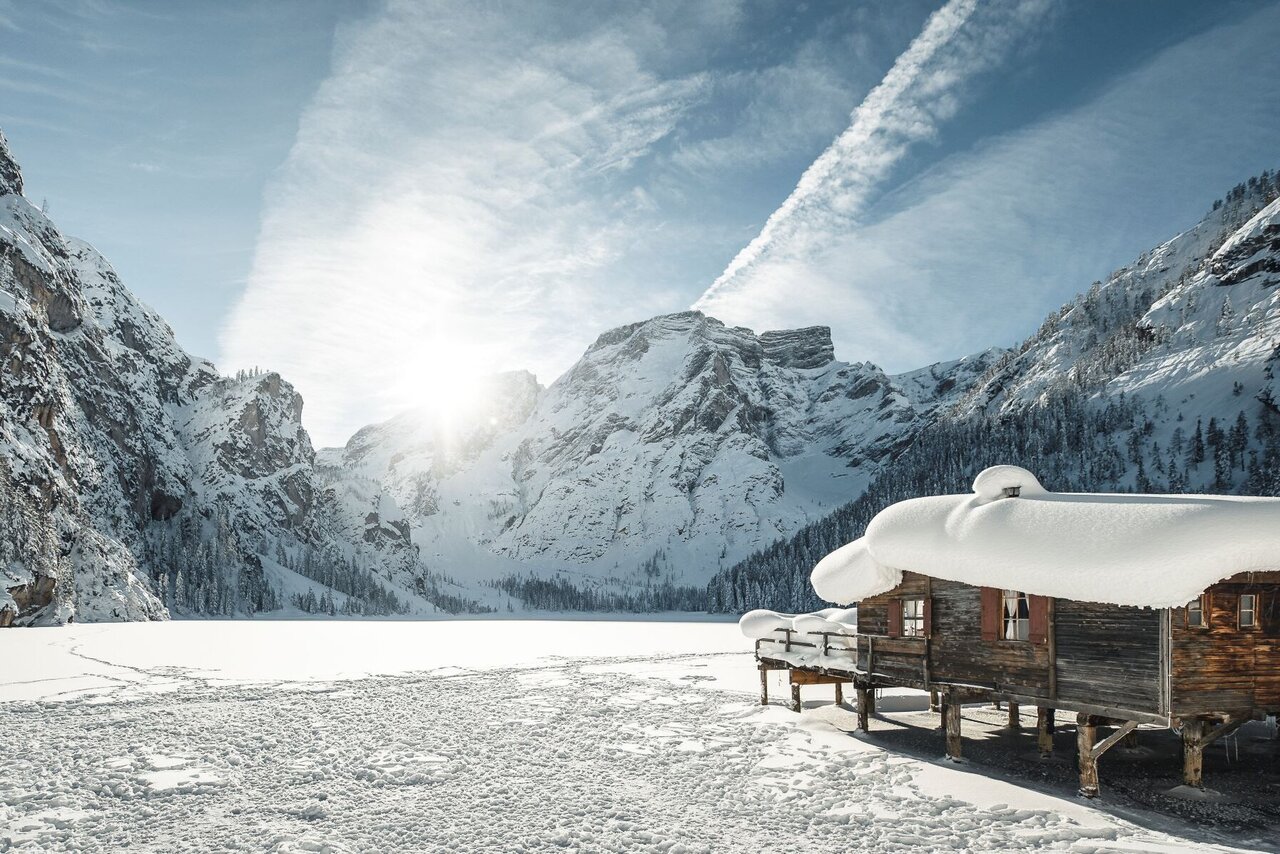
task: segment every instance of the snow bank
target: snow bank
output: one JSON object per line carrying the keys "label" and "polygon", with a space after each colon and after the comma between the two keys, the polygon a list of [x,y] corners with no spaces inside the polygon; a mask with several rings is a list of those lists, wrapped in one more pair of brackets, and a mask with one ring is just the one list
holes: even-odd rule
{"label": "snow bank", "polygon": [[[761,648],[761,652],[770,658],[786,661],[796,666],[811,667],[849,667],[851,663],[849,656],[856,647],[856,608],[828,608],[812,613],[795,615],[760,609],[748,612],[740,618],[739,627],[744,635],[753,640],[775,641],[774,646]],[[793,630],[792,641],[815,645],[812,647],[798,645],[786,650],[784,629]],[[825,650],[822,643],[821,633],[832,633],[845,636],[828,636]]]}
{"label": "snow bank", "polygon": [[[845,604],[888,591],[900,583],[903,569],[961,582],[1076,600],[1160,608],[1184,605],[1214,583],[1241,572],[1280,570],[1280,499],[1193,495],[1076,494],[1047,492],[1030,472],[1012,465],[985,469],[974,482],[974,494],[925,497],[902,501],[883,510],[868,525],[865,536],[828,555],[815,568],[811,580],[820,597]],[[1018,487],[1018,497],[1004,497],[1007,487]]]}

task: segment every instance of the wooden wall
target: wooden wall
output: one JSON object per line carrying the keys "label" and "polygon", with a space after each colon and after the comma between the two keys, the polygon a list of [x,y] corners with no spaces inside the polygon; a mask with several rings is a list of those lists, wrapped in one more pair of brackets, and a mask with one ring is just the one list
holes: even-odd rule
{"label": "wooden wall", "polygon": [[1166,611],[1059,599],[1054,602],[1053,626],[1057,659],[1057,689],[1059,701],[1069,707],[1071,701],[1156,714],[1161,713],[1162,680],[1161,627]]}
{"label": "wooden wall", "polygon": [[935,578],[932,582],[932,602],[933,630],[931,639],[930,667],[934,680],[993,687],[997,690],[1038,697],[1049,697],[1049,661],[1048,643],[1034,644],[1028,641],[983,640],[981,636],[981,588]]}
{"label": "wooden wall", "polygon": [[[873,636],[874,656],[869,658],[867,637],[859,641],[858,664],[889,681],[973,687],[1055,703],[1066,710],[1080,705],[1149,714],[1157,717],[1280,711],[1280,572],[1239,575],[1211,588],[1207,629],[1186,628],[1183,608],[1169,611],[1054,599],[1051,608],[1051,640],[1046,643],[981,639],[981,588],[905,572],[903,584],[888,593],[859,602],[859,635]],[[890,639],[888,613],[903,598],[930,598],[932,619],[927,640],[911,638]],[[1258,628],[1238,628],[1238,596],[1243,593],[1258,595]],[[1166,677],[1171,705],[1165,709],[1164,694]],[[1162,623],[1170,624],[1167,637],[1162,637]]]}
{"label": "wooden wall", "polygon": [[[1270,712],[1280,711],[1280,572],[1239,574],[1209,589],[1205,628],[1186,627],[1184,608],[1174,609],[1171,622],[1172,670],[1171,686],[1173,714],[1244,713],[1255,709]],[[1243,592],[1258,595],[1258,628],[1241,630],[1238,625],[1238,601]]]}
{"label": "wooden wall", "polygon": [[884,637],[889,631],[888,611],[890,607],[901,607],[898,603],[905,598],[925,598],[928,594],[930,579],[922,575],[906,572],[902,584],[887,594],[862,600],[858,606],[858,634],[876,636],[872,641],[860,640],[858,658],[859,669],[872,671],[879,676],[907,684],[923,683],[926,676],[925,664],[926,640],[918,638],[891,639]]}

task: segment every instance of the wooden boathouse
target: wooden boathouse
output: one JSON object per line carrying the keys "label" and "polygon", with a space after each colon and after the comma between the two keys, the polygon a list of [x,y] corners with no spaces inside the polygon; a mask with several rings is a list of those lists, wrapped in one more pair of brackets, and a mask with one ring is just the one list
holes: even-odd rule
{"label": "wooden boathouse", "polygon": [[866,730],[876,688],[905,687],[927,691],[940,701],[948,757],[961,757],[960,708],[965,702],[1008,702],[1012,723],[1023,705],[1035,705],[1041,754],[1052,752],[1055,710],[1076,711],[1080,790],[1087,796],[1097,795],[1099,757],[1142,724],[1173,728],[1182,735],[1185,784],[1201,787],[1204,747],[1251,720],[1280,714],[1280,500],[1193,496],[1093,496],[1047,494],[1026,470],[1004,465],[982,473],[971,496],[942,496],[901,502],[876,516],[864,537],[830,555],[814,570],[814,586],[825,599],[856,604],[856,621],[796,618],[791,625],[772,626],[756,643],[762,682],[772,668],[790,671],[796,708],[801,684],[851,684],[857,694],[859,729]]}

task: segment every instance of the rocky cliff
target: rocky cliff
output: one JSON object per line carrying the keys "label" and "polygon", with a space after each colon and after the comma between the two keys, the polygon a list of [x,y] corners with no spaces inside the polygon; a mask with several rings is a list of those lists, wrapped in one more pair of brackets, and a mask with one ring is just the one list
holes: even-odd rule
{"label": "rocky cliff", "polygon": [[[22,195],[21,174],[0,134],[0,607],[12,622],[161,619],[171,611],[243,613],[281,604],[280,596],[311,584],[285,567],[311,555],[311,563],[358,560],[359,550],[339,536],[327,515],[335,502],[316,486],[313,449],[301,423],[302,397],[276,373],[223,378],[210,363],[182,351],[165,321],[132,296],[103,257],[88,244],[65,236]],[[417,557],[404,539],[377,570],[400,588],[411,580]]]}

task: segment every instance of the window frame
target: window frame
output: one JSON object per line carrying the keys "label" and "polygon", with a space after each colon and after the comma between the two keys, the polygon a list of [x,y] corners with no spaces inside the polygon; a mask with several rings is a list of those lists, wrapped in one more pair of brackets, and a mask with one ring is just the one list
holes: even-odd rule
{"label": "window frame", "polygon": [[[927,627],[925,623],[925,597],[907,597],[900,600],[902,618],[901,625],[901,638],[925,638],[927,634]],[[916,610],[914,614],[908,610],[911,605],[915,606]]]}
{"label": "window frame", "polygon": [[[1242,593],[1238,595],[1237,606],[1237,629],[1243,631],[1256,631],[1260,625],[1258,612],[1259,596],[1255,593]],[[1251,614],[1251,622],[1245,625],[1244,618],[1245,611],[1244,601],[1247,596],[1251,601],[1251,605],[1247,612]]]}
{"label": "window frame", "polygon": [[[1208,629],[1208,594],[1204,593],[1194,599],[1184,607],[1184,627],[1193,630],[1204,630]],[[1192,606],[1194,604],[1198,605],[1196,611],[1200,616],[1200,621],[1196,623],[1191,622]]]}
{"label": "window frame", "polygon": [[[1016,643],[1030,643],[1030,597],[1023,591],[1000,588],[997,640]],[[1015,615],[1010,617],[1008,612],[1009,602],[1015,603]],[[1008,637],[1010,622],[1013,626],[1013,637]]]}

